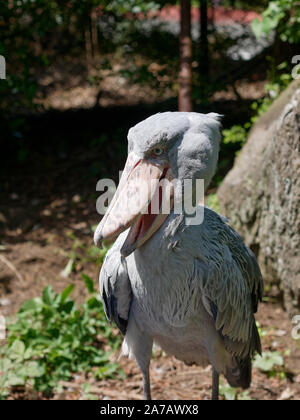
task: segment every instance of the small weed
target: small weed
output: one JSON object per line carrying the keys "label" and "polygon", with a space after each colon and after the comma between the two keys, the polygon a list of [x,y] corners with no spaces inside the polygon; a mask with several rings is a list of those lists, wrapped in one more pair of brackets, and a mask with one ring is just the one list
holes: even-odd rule
{"label": "small weed", "polygon": [[82,397],[79,399],[84,400],[98,400],[98,399],[97,395],[96,395],[91,392],[91,385],[88,383],[86,383],[82,385],[82,389],[83,393]]}
{"label": "small weed", "polygon": [[270,352],[272,351],[266,351],[268,352],[263,352],[261,356],[257,355],[253,363],[253,367],[258,369],[265,373],[270,377],[277,376],[281,379],[283,379],[286,377],[285,373],[283,369],[284,365],[284,360],[280,352],[276,351]]}
{"label": "small weed", "polygon": [[221,382],[219,386],[219,394],[225,398],[225,400],[252,400],[252,399],[249,395],[249,391],[244,391],[240,392],[240,390],[232,387],[228,384],[227,383],[225,384]]}
{"label": "small weed", "polygon": [[68,258],[68,262],[60,274],[62,277],[67,278],[69,277],[71,273],[79,271],[84,263],[91,262],[100,265],[102,264],[109,247],[106,247],[104,243],[102,247],[104,248],[100,249],[94,245],[86,246],[83,241],[77,238],[74,232],[69,232],[65,235],[73,241],[71,249],[68,253],[59,248],[59,252]]}

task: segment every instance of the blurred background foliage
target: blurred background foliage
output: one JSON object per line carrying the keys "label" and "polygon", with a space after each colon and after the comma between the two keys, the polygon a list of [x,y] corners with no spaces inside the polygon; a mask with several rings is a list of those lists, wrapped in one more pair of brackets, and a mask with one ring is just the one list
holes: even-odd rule
{"label": "blurred background foliage", "polygon": [[[0,84],[0,112],[3,130],[6,115],[20,111],[29,110],[37,106],[35,100],[39,90],[37,71],[44,71],[60,57],[77,58],[84,54],[86,66],[89,73],[93,64],[100,68],[114,71],[111,54],[115,54],[115,58],[126,61],[127,65],[118,71],[123,75],[138,83],[152,84],[156,88],[177,87],[178,56],[177,51],[177,37],[173,37],[165,32],[158,26],[146,31],[141,29],[145,24],[145,18],[153,17],[156,11],[170,4],[179,4],[175,1],[153,1],[147,2],[140,0],[115,1],[95,0],[30,1],[24,0],[2,0],[0,7],[0,52],[7,60],[7,81]],[[275,55],[277,61],[280,57],[282,45],[278,46],[278,42],[290,45],[298,43],[300,36],[299,23],[300,15],[298,2],[292,0],[258,1],[216,1],[207,1],[209,6],[233,6],[238,8],[262,11],[262,20],[256,19],[252,22],[252,29],[258,38],[264,35],[269,36],[271,31],[276,31],[275,44],[277,51]],[[194,71],[194,98],[196,102],[199,97],[213,93],[217,86],[213,77],[212,83],[204,89],[198,72]],[[92,83],[98,83],[102,76],[87,73],[87,79]],[[141,59],[142,55],[156,63],[155,69],[149,67],[149,62]],[[14,130],[21,122],[16,119],[10,122]],[[202,2],[192,1],[193,5],[197,6]],[[195,55],[199,52],[196,42]],[[218,44],[210,46],[215,49]],[[164,77],[167,72],[169,77]]]}
{"label": "blurred background foliage", "polygon": [[[55,69],[55,64],[62,61],[74,66],[74,72],[80,73],[90,85],[99,86],[108,76],[117,74],[133,83],[150,86],[158,92],[158,99],[168,88],[175,96],[177,92],[178,56],[178,34],[167,31],[159,24],[149,24],[157,11],[168,5],[178,5],[179,1],[150,1],[134,0],[122,1],[88,0],[84,1],[76,0],[49,1],[3,0],[0,6],[0,54],[7,59],[7,81],[0,83],[0,120],[3,140],[15,138],[18,145],[22,144],[25,130],[24,114],[43,111],[43,101],[39,100],[45,93],[40,84],[41,75],[49,69]],[[255,19],[252,23],[252,30],[258,38],[276,33],[268,71],[272,76],[271,83],[278,83],[280,71],[275,72],[281,62],[291,57],[299,40],[299,23],[300,15],[298,2],[290,0],[260,1],[212,1],[206,2],[209,7],[232,7],[262,12],[262,19]],[[200,110],[209,104],[210,97],[230,80],[230,67],[232,63],[222,55],[222,51],[235,41],[221,37],[215,33],[212,23],[210,21],[208,35],[210,68],[201,73],[201,42],[194,41],[193,63],[194,75],[193,97],[195,105]],[[22,160],[25,156],[18,148],[16,155]],[[201,1],[193,1],[192,6],[201,7]],[[95,103],[97,104],[102,92],[100,87]],[[217,70],[222,59],[224,71]],[[267,87],[266,96],[273,90]],[[291,73],[288,65],[286,73]],[[225,142],[230,142],[230,135]]]}
{"label": "blurred background foliage", "polygon": [[[81,55],[85,48],[92,50],[85,53],[95,55],[101,51],[114,51],[118,45],[124,45],[130,42],[131,31],[140,23],[134,19],[134,15],[143,14],[154,11],[163,6],[166,2],[162,1],[160,3],[135,0],[122,1],[117,0],[113,1],[93,0],[82,1],[78,0],[47,1],[39,0],[32,1],[22,0],[3,0],[0,6],[0,54],[7,58],[8,66],[7,84],[1,83],[1,109],[8,105],[8,96],[12,95],[14,104],[17,100],[19,107],[32,106],[37,89],[36,81],[33,76],[33,70],[36,66],[47,67],[59,55],[67,54],[71,56]],[[124,20],[124,14],[130,14],[131,18]]]}
{"label": "blurred background foliage", "polygon": [[[59,55],[78,56],[85,52],[87,56],[87,66],[92,58],[96,57],[98,66],[110,68],[110,64],[104,54],[122,50],[126,58],[129,52],[149,55],[153,59],[160,59],[165,63],[173,56],[176,62],[176,45],[167,40],[167,35],[149,31],[149,37],[140,30],[145,21],[141,16],[153,16],[155,12],[166,5],[179,3],[175,1],[153,1],[147,2],[139,0],[118,1],[88,0],[84,1],[76,0],[49,1],[3,0],[0,6],[0,54],[7,58],[8,71],[7,83],[1,83],[1,110],[6,109],[8,105],[20,108],[33,106],[38,87],[34,72],[36,67],[47,68]],[[211,1],[215,5],[233,6],[245,9],[249,8],[259,11],[265,6],[269,6],[262,13],[263,20],[255,19],[252,24],[252,28],[257,37],[275,30],[279,39],[284,43],[295,44],[300,40],[299,23],[300,15],[298,2],[292,0],[260,1],[227,1]],[[128,75],[149,83],[149,76],[145,70],[138,78],[129,66]],[[198,5],[198,1],[192,3]]]}

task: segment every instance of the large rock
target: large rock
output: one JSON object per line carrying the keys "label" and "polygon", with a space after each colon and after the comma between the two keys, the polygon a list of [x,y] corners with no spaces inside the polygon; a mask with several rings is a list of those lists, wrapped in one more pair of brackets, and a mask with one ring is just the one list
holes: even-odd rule
{"label": "large rock", "polygon": [[256,253],[266,283],[278,284],[283,293],[285,305],[290,314],[300,313],[300,159],[300,81],[294,81],[289,87],[274,103],[267,113],[260,118],[251,130],[248,140],[238,157],[233,168],[227,175],[218,192],[219,200],[222,212],[229,218],[232,225],[243,237],[246,243]]}

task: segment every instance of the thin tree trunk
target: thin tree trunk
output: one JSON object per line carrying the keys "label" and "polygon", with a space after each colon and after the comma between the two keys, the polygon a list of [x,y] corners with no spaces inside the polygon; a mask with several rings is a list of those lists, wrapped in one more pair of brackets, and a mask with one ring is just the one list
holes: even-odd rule
{"label": "thin tree trunk", "polygon": [[91,31],[92,41],[93,53],[93,57],[96,62],[98,62],[99,58],[99,46],[98,39],[97,20],[97,10],[94,9],[91,14]]}
{"label": "thin tree trunk", "polygon": [[215,4],[213,0],[211,3],[211,16],[210,23],[212,27],[212,32],[216,31],[215,30]]}
{"label": "thin tree trunk", "polygon": [[192,111],[193,106],[192,101],[192,50],[191,27],[191,0],[181,0],[181,28],[179,44],[180,42],[180,61],[179,84],[179,90],[178,105],[179,111]]}
{"label": "thin tree trunk", "polygon": [[93,58],[92,53],[92,49],[91,34],[89,24],[85,29],[84,36],[85,34],[85,43],[86,57],[86,61],[88,73],[91,69],[91,67]]}
{"label": "thin tree trunk", "polygon": [[200,24],[201,28],[200,43],[200,72],[201,80],[204,81],[208,80],[209,68],[209,61],[208,38],[208,13],[207,0],[200,0]]}

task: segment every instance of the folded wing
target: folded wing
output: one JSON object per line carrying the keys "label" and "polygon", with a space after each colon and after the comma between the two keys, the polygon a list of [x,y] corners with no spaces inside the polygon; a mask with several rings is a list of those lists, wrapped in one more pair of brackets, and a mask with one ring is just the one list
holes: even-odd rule
{"label": "folded wing", "polygon": [[245,246],[241,238],[220,216],[208,209],[205,216],[210,219],[209,228],[211,233],[210,249],[206,256],[200,255],[195,260],[195,274],[198,279],[204,305],[213,317],[215,321],[216,328],[221,334],[227,349],[233,354],[241,358],[252,357],[255,352],[261,352],[261,345],[254,318],[254,314],[257,310],[258,301],[262,300],[263,282],[261,274],[256,258],[250,249]]}
{"label": "folded wing", "polygon": [[110,322],[115,322],[121,333],[125,336],[126,332],[132,296],[132,292],[127,270],[126,260],[120,255],[120,248],[123,242],[122,238],[119,238],[107,254],[100,272],[100,278],[99,276],[101,300],[103,304],[106,316]]}

